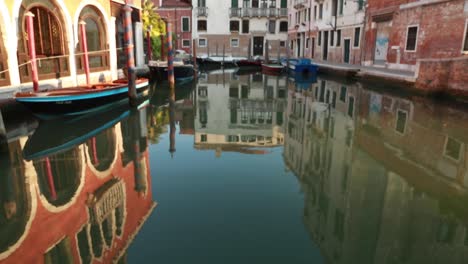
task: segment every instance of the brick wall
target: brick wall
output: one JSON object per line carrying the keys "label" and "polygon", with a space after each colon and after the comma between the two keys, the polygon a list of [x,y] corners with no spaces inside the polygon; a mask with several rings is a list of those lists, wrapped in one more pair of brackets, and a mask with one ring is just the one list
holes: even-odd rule
{"label": "brick wall", "polygon": [[419,71],[416,83],[417,88],[430,92],[445,92],[456,95],[468,96],[468,88],[465,83],[468,83],[468,76],[467,72],[468,66],[468,57],[460,57],[462,58],[450,59],[443,59],[422,60],[418,62],[419,66]]}

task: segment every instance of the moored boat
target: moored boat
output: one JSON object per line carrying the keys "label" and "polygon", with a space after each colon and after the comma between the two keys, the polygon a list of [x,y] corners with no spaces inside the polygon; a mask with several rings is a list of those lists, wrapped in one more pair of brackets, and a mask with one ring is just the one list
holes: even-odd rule
{"label": "moored boat", "polygon": [[[180,82],[193,80],[195,71],[194,66],[190,64],[185,64],[180,61],[174,61],[174,77],[176,82]],[[167,61],[150,61],[148,65],[150,70],[150,74],[152,78],[156,79],[158,81],[168,81],[168,70]]]}
{"label": "moored boat", "polygon": [[266,63],[261,65],[262,67],[262,71],[264,74],[275,75],[280,75],[282,72],[284,68],[285,67],[279,64],[266,64]]}
{"label": "moored boat", "polygon": [[[70,88],[63,88],[50,90],[46,90],[38,92],[22,92],[16,93],[14,97],[16,101],[24,105],[33,112],[33,114],[42,119],[49,119],[62,116],[79,115],[95,111],[104,108],[110,103],[124,99],[128,97],[128,80],[117,80],[111,83],[103,83],[87,86],[81,86]],[[148,90],[148,79],[136,79],[136,87],[137,93],[140,94]]]}
{"label": "moored boat", "polygon": [[[298,74],[316,74],[318,70],[318,66],[312,63],[312,60],[307,58],[301,58],[297,59],[289,59],[289,66],[288,71],[292,73]],[[288,67],[288,59],[284,59],[286,60],[282,60],[281,64],[286,67]]]}

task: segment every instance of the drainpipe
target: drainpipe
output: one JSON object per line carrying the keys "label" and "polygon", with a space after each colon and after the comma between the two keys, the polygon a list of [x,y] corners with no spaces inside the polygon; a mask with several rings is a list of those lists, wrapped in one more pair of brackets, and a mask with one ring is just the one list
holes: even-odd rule
{"label": "drainpipe", "polygon": [[79,23],[79,25],[81,36],[81,48],[83,53],[84,61],[84,68],[86,76],[86,83],[89,87],[90,83],[90,70],[89,63],[88,50],[87,43],[86,28],[86,24],[82,19]]}
{"label": "drainpipe", "polygon": [[31,63],[32,79],[34,92],[38,92],[39,91],[38,78],[38,71],[37,66],[36,51],[34,35],[34,31],[33,20],[34,15],[32,12],[28,12],[25,14],[26,20],[27,32],[28,42],[28,46]]}

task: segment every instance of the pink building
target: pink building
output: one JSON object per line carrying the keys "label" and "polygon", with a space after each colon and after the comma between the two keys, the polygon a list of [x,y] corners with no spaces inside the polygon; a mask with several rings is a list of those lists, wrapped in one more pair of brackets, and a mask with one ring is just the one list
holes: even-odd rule
{"label": "pink building", "polygon": [[191,52],[192,42],[192,27],[191,29],[192,21],[192,5],[191,0],[152,0],[157,8],[158,6],[157,12],[162,18],[166,18],[173,23],[173,30],[176,35],[176,40],[175,49],[179,49],[184,50],[189,53]]}

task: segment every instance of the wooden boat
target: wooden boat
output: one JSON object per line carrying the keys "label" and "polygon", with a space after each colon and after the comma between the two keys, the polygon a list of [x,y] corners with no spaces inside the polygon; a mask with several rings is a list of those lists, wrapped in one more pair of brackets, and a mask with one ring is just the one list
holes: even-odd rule
{"label": "wooden boat", "polygon": [[253,68],[257,67],[260,68],[262,64],[262,61],[260,60],[250,60],[246,59],[244,60],[240,60],[236,62],[236,65],[239,67],[246,67]]}
{"label": "wooden boat", "polygon": [[[16,101],[24,105],[32,111],[34,115],[42,119],[49,119],[62,116],[79,115],[96,111],[102,108],[105,108],[107,104],[124,99],[128,97],[128,80],[117,80],[112,83],[102,83],[89,86],[82,86],[71,88],[64,88],[34,92],[22,92],[16,93],[14,97]],[[136,85],[137,93],[140,94],[148,90],[148,79],[136,79]]]}
{"label": "wooden boat", "polygon": [[[134,111],[128,104],[126,98],[111,104],[107,104],[105,109],[83,115],[70,117],[66,119],[42,120],[38,127],[28,139],[23,149],[23,157],[27,160],[40,159],[51,155],[69,150],[108,129],[127,117]],[[143,96],[138,98],[137,110],[146,107],[149,103],[148,96]]]}
{"label": "wooden boat", "polygon": [[266,64],[266,63],[261,65],[262,67],[262,71],[264,74],[271,75],[280,75],[282,72],[284,68],[285,67],[279,64]]}
{"label": "wooden boat", "polygon": [[[180,82],[193,80],[195,71],[193,65],[189,64],[185,64],[181,61],[174,61],[174,74],[175,80]],[[150,61],[148,64],[150,71],[151,77],[158,81],[168,81],[168,76],[167,61]]]}
{"label": "wooden boat", "polygon": [[[289,66],[288,71],[292,73],[299,74],[316,74],[318,70],[318,66],[312,63],[312,60],[307,58],[301,58],[297,59],[289,59]],[[286,67],[287,67],[288,63],[287,59],[283,60],[282,60],[281,64]]]}

